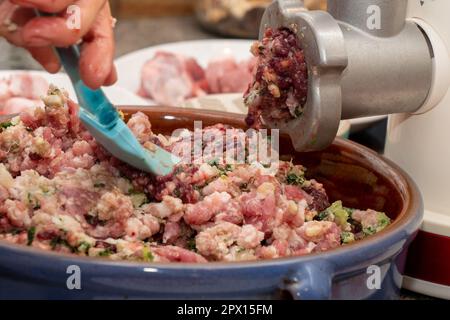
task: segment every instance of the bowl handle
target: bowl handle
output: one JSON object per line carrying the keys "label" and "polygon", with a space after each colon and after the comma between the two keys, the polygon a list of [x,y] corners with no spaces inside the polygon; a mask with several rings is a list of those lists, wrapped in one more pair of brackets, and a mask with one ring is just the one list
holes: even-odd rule
{"label": "bowl handle", "polygon": [[332,280],[334,271],[331,264],[329,262],[322,260],[317,261],[301,263],[294,272],[290,274],[284,279],[283,288],[285,291],[289,292],[293,299],[298,300],[323,300],[330,299],[331,297]]}

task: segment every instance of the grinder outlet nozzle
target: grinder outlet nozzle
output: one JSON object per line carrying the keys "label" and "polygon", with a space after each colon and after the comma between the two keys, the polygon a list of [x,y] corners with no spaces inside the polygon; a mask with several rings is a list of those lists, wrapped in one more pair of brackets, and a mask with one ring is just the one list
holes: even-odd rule
{"label": "grinder outlet nozzle", "polygon": [[[303,51],[308,71],[308,85],[307,96],[302,115],[286,121],[279,121],[263,116],[264,123],[271,128],[277,128],[290,136],[295,149],[299,151],[313,151],[322,149],[331,144],[336,135],[341,119],[345,119],[396,113],[414,112],[422,106],[430,91],[432,80],[432,52],[426,35],[414,22],[406,20],[406,0],[395,1],[373,0],[357,0],[329,1],[329,12],[321,11],[306,11],[300,2],[295,0],[279,0],[273,2],[266,10],[261,22],[260,39],[264,38],[265,31],[269,28],[274,29],[287,28],[297,35]],[[378,5],[384,18],[381,27],[387,27],[379,32],[373,31],[363,18],[369,5]]]}

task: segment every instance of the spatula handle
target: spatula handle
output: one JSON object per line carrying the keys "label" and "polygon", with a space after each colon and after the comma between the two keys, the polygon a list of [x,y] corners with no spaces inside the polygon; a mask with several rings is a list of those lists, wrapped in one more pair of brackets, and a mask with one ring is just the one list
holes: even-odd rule
{"label": "spatula handle", "polygon": [[[85,85],[80,76],[79,69],[79,63],[80,51],[78,45],[73,45],[68,47],[55,47],[54,49],[71,81],[77,96],[81,108],[85,109],[95,116],[101,124],[107,127],[111,127],[115,125],[119,116],[115,108],[108,99],[101,89],[94,90]],[[49,14],[43,13],[35,9],[36,15],[41,16],[49,16]]]}

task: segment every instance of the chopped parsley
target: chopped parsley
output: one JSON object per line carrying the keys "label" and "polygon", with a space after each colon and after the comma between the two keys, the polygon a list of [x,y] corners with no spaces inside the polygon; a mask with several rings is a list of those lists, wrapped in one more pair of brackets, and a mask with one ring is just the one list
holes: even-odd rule
{"label": "chopped parsley", "polygon": [[367,226],[363,226],[362,231],[365,236],[373,235],[374,234],[381,231],[382,230],[387,227],[390,223],[390,219],[385,213],[381,212],[377,212],[377,222],[375,225]]}
{"label": "chopped parsley", "polygon": [[53,250],[54,250],[60,242],[60,240],[61,238],[57,236],[57,237],[52,238],[51,243],[50,241],[50,245],[52,249]]}
{"label": "chopped parsley", "polygon": [[390,219],[386,214],[382,212],[378,212],[378,218],[377,216],[378,223],[377,232],[383,229],[390,224],[391,220]]}
{"label": "chopped parsley", "polygon": [[146,262],[150,262],[154,260],[154,257],[152,253],[148,247],[146,246],[144,246],[142,250],[143,261],[144,260]]}
{"label": "chopped parsley", "polygon": [[355,241],[355,237],[353,233],[345,231],[341,233],[341,243],[344,244],[350,243],[354,241]]}
{"label": "chopped parsley", "polygon": [[340,201],[336,201],[326,210],[329,210],[333,212],[335,218],[335,222],[338,226],[345,227],[350,216],[349,212],[342,206],[342,202]]}
{"label": "chopped parsley", "polygon": [[101,182],[96,182],[98,183],[94,183],[94,187],[97,188],[103,188],[107,185],[105,183]]}
{"label": "chopped parsley", "polygon": [[181,166],[177,166],[174,171],[173,175],[175,176],[183,172],[183,168]]}
{"label": "chopped parsley", "polygon": [[192,238],[187,241],[187,248],[192,251],[196,252],[197,251],[195,238]]}
{"label": "chopped parsley", "polygon": [[298,174],[291,172],[286,176],[286,183],[290,185],[295,185],[302,186],[305,182],[306,180],[303,174]]}
{"label": "chopped parsley", "polygon": [[344,228],[348,225],[351,214],[351,210],[347,208],[342,206],[342,201],[336,201],[327,208],[318,214],[314,219],[315,220],[323,221],[323,220],[335,222],[340,227]]}
{"label": "chopped parsley", "polygon": [[92,246],[88,243],[84,241],[82,241],[79,245],[77,249],[78,252],[82,252],[87,253],[87,252],[90,248]]}
{"label": "chopped parsley", "polygon": [[370,226],[363,228],[362,232],[363,230],[364,235],[366,235],[366,236],[375,234],[377,230],[376,229],[376,228],[372,226]]}
{"label": "chopped parsley", "polygon": [[102,257],[107,257],[114,253],[111,248],[108,248],[100,252],[99,253],[98,255]]}
{"label": "chopped parsley", "polygon": [[327,219],[329,215],[329,212],[327,210],[323,210],[325,211],[322,211],[317,215],[314,217],[314,220],[322,221]]}
{"label": "chopped parsley", "polygon": [[207,163],[211,166],[213,166],[218,167],[219,165],[219,161],[218,159],[214,159],[210,161]]}
{"label": "chopped parsley", "polygon": [[30,206],[35,210],[37,210],[41,208],[41,206],[38,200],[33,197],[31,193],[28,193],[27,195],[27,199]]}
{"label": "chopped parsley", "polygon": [[219,173],[221,176],[225,175],[225,177],[228,173],[229,172],[233,171],[233,169],[232,165],[228,164],[227,165],[220,167],[218,167],[219,171]]}
{"label": "chopped parsley", "polygon": [[30,246],[33,242],[35,237],[36,231],[36,227],[32,226],[32,227],[28,229],[27,236],[27,245]]}
{"label": "chopped parsley", "polygon": [[237,254],[240,254],[246,251],[246,249],[241,247],[237,249],[239,250],[236,251]]}
{"label": "chopped parsley", "polygon": [[174,197],[180,198],[181,196],[181,191],[178,189],[174,189],[173,194],[174,195],[176,196]]}
{"label": "chopped parsley", "polygon": [[303,115],[303,108],[299,107],[298,106],[295,110],[294,114],[296,118],[297,118]]}
{"label": "chopped parsley", "polygon": [[71,250],[72,254],[73,253],[77,252],[77,249],[71,246],[66,239],[61,238],[63,237],[57,236],[51,239],[50,245],[54,251],[57,246],[64,246]]}
{"label": "chopped parsley", "polygon": [[233,171],[233,166],[230,164],[221,165],[218,159],[215,159],[210,161],[209,160],[208,164],[213,167],[215,167],[219,170],[219,174],[222,175],[227,175],[227,173]]}
{"label": "chopped parsley", "polygon": [[13,126],[13,123],[10,121],[6,122],[0,123],[0,128],[4,129],[8,129],[6,128]]}

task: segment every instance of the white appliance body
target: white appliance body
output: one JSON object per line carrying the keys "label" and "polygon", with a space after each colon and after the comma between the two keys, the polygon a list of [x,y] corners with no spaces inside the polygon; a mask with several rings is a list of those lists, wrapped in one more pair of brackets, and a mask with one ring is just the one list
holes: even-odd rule
{"label": "white appliance body", "polygon": [[[450,89],[450,20],[448,16],[450,9],[450,0],[410,0],[408,6],[408,17],[419,25],[427,35],[434,52],[432,89],[427,100],[422,108],[416,114],[399,114],[390,116],[389,121],[385,155],[398,164],[410,174],[418,185],[424,198],[425,208],[425,215],[422,229],[423,233],[438,235],[442,241],[450,241]],[[404,287],[419,292],[439,297],[450,299],[450,285],[406,277]],[[442,256],[440,261],[448,265],[450,256]]]}

